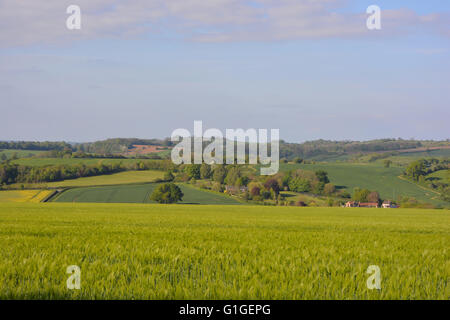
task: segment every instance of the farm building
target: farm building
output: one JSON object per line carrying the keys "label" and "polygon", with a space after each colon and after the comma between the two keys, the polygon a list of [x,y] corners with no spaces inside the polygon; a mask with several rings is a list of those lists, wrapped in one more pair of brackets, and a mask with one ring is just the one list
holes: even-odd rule
{"label": "farm building", "polygon": [[366,203],[359,203],[359,207],[372,208],[378,208],[379,206],[377,202],[368,202]]}
{"label": "farm building", "polygon": [[348,201],[345,205],[345,207],[358,207],[373,208],[377,208],[379,207],[378,203],[374,202],[361,203],[354,201]]}
{"label": "farm building", "polygon": [[384,201],[382,204],[382,208],[397,208],[397,206],[395,204],[388,200]]}

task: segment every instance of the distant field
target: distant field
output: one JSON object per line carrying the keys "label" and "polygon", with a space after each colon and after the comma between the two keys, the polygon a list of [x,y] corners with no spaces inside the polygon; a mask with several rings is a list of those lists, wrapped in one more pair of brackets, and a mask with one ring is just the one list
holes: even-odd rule
{"label": "distant field", "polygon": [[402,173],[404,169],[397,167],[386,168],[377,164],[330,163],[321,163],[319,164],[280,164],[280,171],[286,171],[299,169],[315,171],[318,170],[323,170],[327,171],[331,182],[337,186],[345,188],[351,193],[355,187],[366,188],[370,190],[375,190],[379,192],[381,197],[385,199],[396,199],[399,195],[404,196],[413,197],[419,200],[439,205],[443,205],[447,203],[437,199],[437,194],[422,188],[411,182],[398,178]]}
{"label": "distant field", "polygon": [[73,158],[28,158],[24,159],[19,159],[14,161],[13,163],[21,165],[30,166],[37,166],[60,165],[73,165],[77,164],[94,165],[99,163],[103,163],[107,164],[112,163],[118,163],[122,162],[123,164],[136,163],[140,161],[158,161],[156,160],[150,160],[144,159],[146,160],[134,159],[103,159]]}
{"label": "distant field", "polygon": [[[98,187],[88,187],[71,189],[64,192],[53,200],[56,202],[82,202],[105,203],[155,203],[150,200],[150,196],[157,184],[153,183],[148,184],[124,185]],[[233,198],[225,195],[201,190],[185,185],[180,185],[184,195],[182,203],[197,204],[239,204],[239,202]]]}
{"label": "distant field", "polygon": [[[0,299],[442,299],[449,300],[450,252],[450,212],[446,210],[269,207],[259,206],[211,206],[128,204],[76,204],[68,203],[18,204],[0,204]],[[81,267],[81,290],[68,290],[66,269],[70,264]],[[369,290],[365,284],[369,276],[366,271],[371,264],[379,266],[381,273],[381,290]]]}
{"label": "distant field", "polygon": [[[162,179],[164,175],[164,171],[146,170],[140,171],[128,171],[105,175],[89,177],[85,177],[76,179],[72,179],[61,181],[46,183],[45,184],[48,188],[65,187],[73,187],[96,186],[106,185],[121,184],[139,183],[152,182],[157,179]],[[27,185],[28,187],[33,185]]]}
{"label": "distant field", "polygon": [[[388,159],[392,160],[395,164],[399,164],[405,166],[409,165],[408,164],[416,159],[427,158],[437,158],[450,157],[450,149],[441,149],[437,150],[433,150],[421,152],[415,152],[401,153],[400,155],[394,156],[389,157]],[[377,161],[381,163],[385,160],[383,159]]]}
{"label": "distant field", "polygon": [[24,157],[28,157],[40,154],[41,153],[45,151],[30,150],[26,150],[6,149],[0,149],[0,157],[4,154],[9,158],[7,159],[11,159],[14,154],[16,153],[19,158]]}
{"label": "distant field", "polygon": [[16,190],[12,191],[6,190],[8,191],[0,191],[0,202],[31,202],[36,203],[40,202],[50,195],[52,191],[44,190]]}

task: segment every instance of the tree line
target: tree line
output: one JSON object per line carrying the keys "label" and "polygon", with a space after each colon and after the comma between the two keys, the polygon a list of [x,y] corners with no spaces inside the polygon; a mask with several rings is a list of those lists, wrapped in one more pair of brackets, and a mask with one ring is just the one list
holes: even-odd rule
{"label": "tree line", "polygon": [[99,162],[98,164],[92,165],[79,164],[73,165],[55,165],[40,167],[36,167],[19,165],[8,162],[0,165],[0,185],[5,185],[17,183],[34,183],[51,182],[77,178],[116,173],[129,170],[161,170],[168,171],[174,169],[174,165],[169,161],[139,161],[132,163],[115,162],[109,163]]}
{"label": "tree line", "polygon": [[66,148],[71,149],[71,145],[65,142],[47,142],[49,141],[42,142],[20,141],[16,141],[8,142],[0,141],[0,149],[6,149],[29,150],[40,150],[44,151],[53,150],[62,150]]}

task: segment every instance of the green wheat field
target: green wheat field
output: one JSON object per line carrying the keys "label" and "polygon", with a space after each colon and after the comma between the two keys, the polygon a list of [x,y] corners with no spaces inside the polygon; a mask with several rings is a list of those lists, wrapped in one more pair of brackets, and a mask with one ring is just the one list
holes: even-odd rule
{"label": "green wheat field", "polygon": [[[73,203],[1,203],[0,208],[0,299],[449,299],[450,251],[450,214],[449,210],[312,208],[214,205],[91,204]],[[69,290],[65,284],[69,276],[65,270],[70,264],[81,267],[81,290]],[[366,272],[369,265],[378,265],[381,271],[381,290],[369,290],[365,284],[369,276]]]}

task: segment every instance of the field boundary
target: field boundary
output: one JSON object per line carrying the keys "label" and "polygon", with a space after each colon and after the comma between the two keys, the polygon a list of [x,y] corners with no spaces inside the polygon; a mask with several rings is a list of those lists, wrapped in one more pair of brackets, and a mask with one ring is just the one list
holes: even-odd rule
{"label": "field boundary", "polygon": [[52,192],[41,201],[43,203],[48,202],[55,196],[60,193],[64,191],[64,190],[61,191],[55,190]]}

